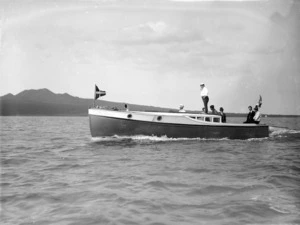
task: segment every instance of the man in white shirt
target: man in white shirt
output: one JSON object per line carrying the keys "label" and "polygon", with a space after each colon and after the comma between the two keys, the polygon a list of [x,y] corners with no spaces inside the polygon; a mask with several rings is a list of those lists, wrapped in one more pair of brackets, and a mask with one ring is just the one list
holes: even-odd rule
{"label": "man in white shirt", "polygon": [[207,107],[209,100],[208,93],[208,89],[206,88],[204,83],[201,83],[200,86],[201,93],[200,94],[202,98],[204,105],[205,109],[205,113],[208,113],[208,105]]}
{"label": "man in white shirt", "polygon": [[253,116],[254,123],[259,124],[261,119],[261,114],[258,110],[258,106],[257,106],[254,108],[255,114],[254,118]]}

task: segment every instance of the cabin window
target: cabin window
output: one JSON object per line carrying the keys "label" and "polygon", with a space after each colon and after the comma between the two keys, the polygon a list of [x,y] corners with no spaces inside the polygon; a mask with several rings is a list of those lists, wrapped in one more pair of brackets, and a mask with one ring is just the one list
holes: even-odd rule
{"label": "cabin window", "polygon": [[220,118],[213,118],[213,122],[220,122]]}
{"label": "cabin window", "polygon": [[211,118],[209,117],[205,117],[205,121],[210,122],[211,120]]}
{"label": "cabin window", "polygon": [[161,121],[162,120],[162,116],[158,116],[157,119],[159,121]]}
{"label": "cabin window", "polygon": [[132,114],[128,114],[127,117],[129,119],[131,119],[132,118]]}
{"label": "cabin window", "polygon": [[196,119],[196,117],[192,117],[192,116],[189,118]]}
{"label": "cabin window", "polygon": [[202,117],[197,117],[197,120],[199,120],[203,121],[205,119]]}

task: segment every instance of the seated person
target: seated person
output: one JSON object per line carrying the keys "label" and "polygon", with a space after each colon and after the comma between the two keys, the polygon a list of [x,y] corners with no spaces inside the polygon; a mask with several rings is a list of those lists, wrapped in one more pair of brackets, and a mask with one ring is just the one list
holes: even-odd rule
{"label": "seated person", "polygon": [[254,123],[259,124],[260,123],[261,115],[261,114],[258,110],[258,106],[257,106],[254,108],[255,114],[254,118],[253,116]]}
{"label": "seated person", "polygon": [[225,115],[223,107],[220,107],[220,108],[221,122],[224,123],[226,123],[226,113]]}
{"label": "seated person", "polygon": [[124,107],[126,111],[129,111],[129,108],[127,104],[125,104]]}
{"label": "seated person", "polygon": [[219,114],[215,108],[214,109],[214,105],[212,105],[210,106],[211,112],[212,114],[217,115]]}
{"label": "seated person", "polygon": [[252,110],[252,106],[249,106],[248,109],[249,109],[249,113],[248,113],[246,121],[243,123],[254,123],[254,121],[253,117],[255,116],[255,112]]}
{"label": "seated person", "polygon": [[185,113],[186,111],[184,109],[184,105],[182,104],[180,104],[179,109],[180,114],[181,113]]}

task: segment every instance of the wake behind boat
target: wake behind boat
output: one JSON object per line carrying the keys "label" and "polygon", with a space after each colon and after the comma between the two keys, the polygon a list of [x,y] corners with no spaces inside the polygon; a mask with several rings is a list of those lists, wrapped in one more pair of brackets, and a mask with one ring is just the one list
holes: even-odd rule
{"label": "wake behind boat", "polygon": [[[239,139],[260,138],[269,137],[269,129],[268,125],[258,124],[248,124],[226,123],[221,123],[221,116],[201,113],[200,114],[182,113],[151,112],[135,111],[128,111],[126,110],[118,111],[99,108],[96,108],[94,103],[94,107],[89,109],[89,120],[91,133],[92,137],[100,137],[117,135],[122,136],[138,135],[155,136],[159,137],[164,136],[172,138],[220,138]],[[100,91],[96,86],[95,99],[106,94],[104,91]]]}

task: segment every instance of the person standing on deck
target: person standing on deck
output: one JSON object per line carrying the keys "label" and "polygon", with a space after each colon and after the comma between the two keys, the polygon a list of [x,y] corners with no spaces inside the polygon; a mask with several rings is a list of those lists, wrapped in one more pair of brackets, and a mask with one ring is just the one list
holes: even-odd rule
{"label": "person standing on deck", "polygon": [[200,94],[202,98],[204,104],[205,110],[206,115],[208,112],[208,104],[209,100],[208,93],[208,89],[206,88],[204,83],[201,83],[200,86],[201,91]]}

